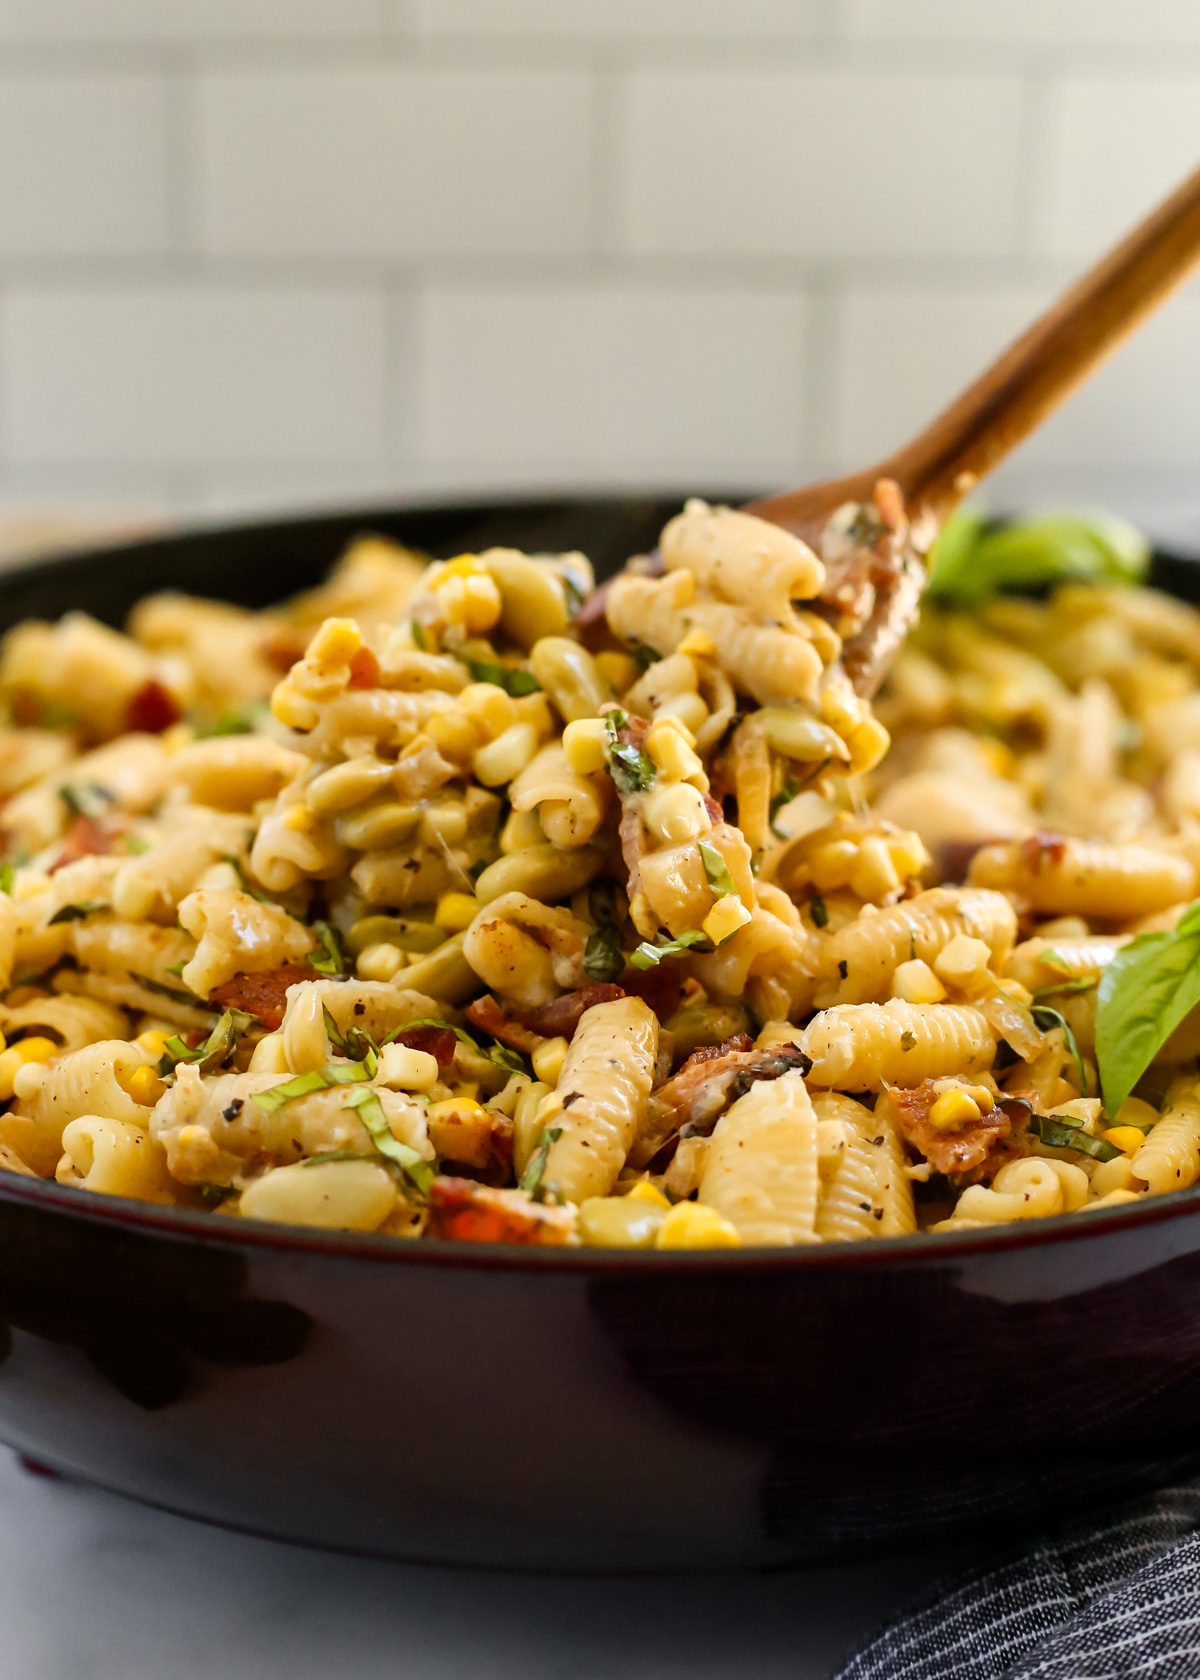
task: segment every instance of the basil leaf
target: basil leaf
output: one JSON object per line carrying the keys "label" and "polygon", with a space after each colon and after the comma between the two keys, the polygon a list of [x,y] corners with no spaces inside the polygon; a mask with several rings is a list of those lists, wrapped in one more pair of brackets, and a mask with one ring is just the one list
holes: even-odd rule
{"label": "basil leaf", "polygon": [[299,1164],[304,1167],[308,1167],[330,1162],[345,1161],[358,1161],[369,1160],[370,1156],[365,1156],[359,1151],[348,1149],[339,1149],[324,1152],[305,1159]]}
{"label": "basil leaf", "polygon": [[166,1041],[163,1055],[156,1069],[159,1078],[165,1078],[174,1072],[179,1063],[199,1064],[199,1070],[202,1074],[223,1063],[235,1047],[237,1037],[255,1018],[241,1011],[231,1009],[224,1012],[212,1030],[207,1041],[195,1049],[190,1049],[176,1034]]}
{"label": "basil leaf", "polygon": [[644,674],[653,663],[659,662],[662,657],[655,649],[646,644],[636,641],[628,643],[628,651]]}
{"label": "basil leaf", "polygon": [[1150,548],[1137,530],[1113,516],[1060,513],[998,526],[974,510],[964,510],[949,518],[933,550],[929,591],[933,597],[966,608],[1002,591],[1029,593],[1067,579],[1101,583],[1138,583],[1145,573]]}
{"label": "basil leaf", "polygon": [[577,618],[585,598],[585,592],[581,585],[569,572],[561,571],[559,575],[565,594],[569,621],[574,622]]}
{"label": "basil leaf", "polygon": [[1035,990],[1032,995],[1035,1002],[1048,996],[1077,994],[1089,991],[1096,987],[1098,982],[1095,975],[1072,978],[1065,978],[1060,982],[1044,986]]}
{"label": "basil leaf", "polygon": [[1100,1138],[1094,1137],[1069,1117],[1060,1115],[1042,1116],[1030,1114],[1028,1128],[1041,1138],[1042,1142],[1050,1147],[1074,1149],[1104,1163],[1117,1158],[1122,1152],[1113,1145]]}
{"label": "basil leaf", "polygon": [[699,841],[698,848],[709,883],[718,896],[737,895],[737,890],[727,865],[722,855],[717,849],[706,842]]}
{"label": "basil leaf", "polygon": [[0,865],[0,892],[11,894],[13,889],[15,874],[15,867],[10,861]]}
{"label": "basil leaf", "polygon": [[410,623],[410,632],[415,645],[420,651],[429,652],[428,638],[424,627],[413,619]]}
{"label": "basil leaf", "polygon": [[790,776],[777,793],[773,795],[769,803],[769,825],[773,833],[783,840],[789,837],[776,828],[775,819],[779,811],[795,797],[799,791],[798,785]]}
{"label": "basil leaf", "polygon": [[513,698],[541,691],[541,685],[532,673],[497,662],[471,660],[467,662],[474,681],[491,684],[501,688]]}
{"label": "basil leaf", "polygon": [[1035,1003],[1030,1009],[1035,1025],[1044,1031],[1054,1027],[1059,1027],[1063,1030],[1068,1051],[1073,1059],[1079,1083],[1080,1094],[1086,1097],[1088,1093],[1088,1083],[1085,1065],[1074,1034],[1070,1026],[1060,1012],[1044,1004]]}
{"label": "basil leaf", "polygon": [[257,729],[259,720],[251,710],[228,710],[213,721],[196,725],[194,733],[197,739],[201,739],[252,733]]}
{"label": "basil leaf", "polygon": [[108,789],[98,784],[76,783],[66,783],[59,788],[59,795],[71,815],[95,820],[104,815],[110,805],[115,802],[115,795]]}
{"label": "basil leaf", "polygon": [[[822,896],[814,895],[809,901],[809,910],[814,924],[817,928],[824,929],[828,923],[828,909]],[[915,940],[909,943],[915,951]]]}
{"label": "basil leaf", "polygon": [[[202,1000],[195,994],[183,989],[175,989],[162,984],[147,976],[131,971],[130,977],[149,992],[166,997],[177,1003],[186,1004],[196,1008],[204,1008]],[[255,1018],[251,1016],[246,1016],[247,1021]]]}
{"label": "basil leaf", "polygon": [[1166,1040],[1200,1000],[1200,904],[1199,900],[1187,909],[1174,930],[1142,934],[1118,951],[1104,969],[1099,982],[1096,1017],[1096,1051],[1106,1112],[1115,1115]]}
{"label": "basil leaf", "polygon": [[347,1106],[353,1107],[379,1153],[400,1167],[422,1192],[427,1192],[435,1174],[435,1168],[431,1163],[424,1161],[416,1151],[396,1138],[389,1126],[377,1093],[369,1089],[351,1093],[346,1097]]}
{"label": "basil leaf", "polygon": [[543,1128],[538,1143],[519,1181],[518,1187],[536,1200],[541,1199],[541,1183],[545,1170],[551,1145],[562,1136],[562,1127]]}
{"label": "basil leaf", "polygon": [[610,921],[601,923],[585,942],[583,961],[584,972],[588,979],[594,982],[609,983],[616,980],[625,967],[625,957],[620,945],[619,929]]}
{"label": "basil leaf", "polygon": [[705,934],[698,930],[687,930],[676,939],[660,940],[653,943],[644,941],[638,945],[629,958],[630,965],[640,970],[647,970],[657,967],[664,958],[682,955],[687,949],[701,945],[711,948]]}
{"label": "basil leaf", "polygon": [[313,1092],[339,1085],[366,1082],[370,1076],[362,1064],[340,1065],[328,1063],[325,1067],[298,1075],[286,1082],[252,1095],[251,1100],[257,1105],[271,1112],[277,1111],[294,1099]]}
{"label": "basil leaf", "polygon": [[641,749],[631,744],[623,744],[614,740],[610,747],[610,774],[619,791],[626,793],[634,793],[648,790],[653,783],[655,768],[648,755]]}
{"label": "basil leaf", "polygon": [[170,966],[167,971],[177,978],[181,977],[183,968],[188,964],[189,959],[185,958],[180,960],[175,964]]}
{"label": "basil leaf", "polygon": [[313,924],[313,931],[319,935],[320,943],[316,951],[309,956],[307,960],[310,966],[322,974],[333,976],[342,976],[346,971],[341,938],[338,932],[326,922],[318,921]]}
{"label": "basil leaf", "polygon": [[50,919],[48,925],[55,925],[83,919],[96,912],[110,910],[110,905],[101,901],[83,901],[78,903],[63,905]]}

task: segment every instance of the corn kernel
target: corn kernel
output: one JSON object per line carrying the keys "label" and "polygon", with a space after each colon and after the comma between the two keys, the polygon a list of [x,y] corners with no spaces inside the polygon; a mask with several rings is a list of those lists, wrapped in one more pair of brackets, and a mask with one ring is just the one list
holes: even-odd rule
{"label": "corn kernel", "polygon": [[656,1246],[665,1249],[682,1248],[741,1247],[740,1238],[734,1226],[714,1209],[703,1204],[684,1201],[675,1205],[664,1219],[657,1236]]}
{"label": "corn kernel", "polygon": [[715,945],[719,945],[752,919],[750,913],[737,895],[726,894],[719,898],[702,923],[704,933]]}
{"label": "corn kernel", "polygon": [[708,658],[715,657],[717,653],[717,646],[712,636],[702,629],[693,629],[679,643],[676,649],[676,653],[693,657]]}
{"label": "corn kernel", "polygon": [[363,979],[388,983],[407,963],[406,955],[387,941],[368,945],[359,953],[355,965],[357,976]]}
{"label": "corn kernel", "polygon": [[1120,1150],[1126,1155],[1133,1155],[1146,1141],[1146,1134],[1140,1127],[1129,1125],[1117,1125],[1108,1128],[1100,1133],[1103,1140]]}
{"label": "corn kernel", "polygon": [[347,665],[362,646],[362,640],[355,620],[348,618],[328,618],[323,623],[308,646],[305,660],[327,666]]}
{"label": "corn kernel", "polygon": [[23,1063],[45,1063],[63,1053],[62,1046],[46,1036],[31,1036],[19,1041],[10,1048],[18,1053]]}
{"label": "corn kernel", "polygon": [[919,835],[912,831],[906,831],[898,835],[888,837],[886,845],[893,866],[901,880],[920,874],[932,860]]}
{"label": "corn kernel", "polygon": [[501,616],[502,602],[498,586],[489,573],[468,577],[464,583],[463,624],[469,633],[476,635],[484,634],[493,628]]}
{"label": "corn kernel", "polygon": [[437,1082],[439,1077],[439,1065],[436,1057],[427,1052],[394,1043],[385,1046],[379,1053],[378,1083],[395,1090],[429,1091]]}
{"label": "corn kernel", "polygon": [[167,1088],[157,1076],[153,1067],[147,1065],[135,1069],[124,1082],[124,1087],[131,1098],[136,1102],[148,1107],[154,1106]]}
{"label": "corn kernel", "polygon": [[857,773],[864,773],[876,767],[884,757],[890,744],[890,737],[886,728],[875,717],[867,717],[852,732],[846,742],[849,752],[851,770]]}
{"label": "corn kernel", "polygon": [[484,1115],[484,1107],[473,1098],[462,1096],[431,1103],[426,1110],[427,1122],[432,1123],[439,1120],[457,1117],[462,1120],[478,1119]]}
{"label": "corn kernel", "polygon": [[954,1130],[981,1117],[979,1106],[965,1090],[953,1089],[941,1093],[930,1107],[928,1117],[931,1124],[939,1130]]}
{"label": "corn kernel", "polygon": [[535,1078],[539,1081],[552,1086],[556,1085],[568,1050],[568,1040],[564,1037],[560,1036],[546,1039],[533,1050],[531,1057]]}
{"label": "corn kernel", "polygon": [[1114,1126],[1133,1126],[1143,1131],[1156,1123],[1160,1117],[1157,1109],[1150,1103],[1136,1097],[1129,1097],[1122,1103],[1113,1121]]}
{"label": "corn kernel", "polygon": [[939,1002],[946,997],[945,988],[926,962],[920,959],[911,959],[900,964],[895,971],[893,978],[892,993],[894,997],[913,1004],[930,1004]]}
{"label": "corn kernel", "polygon": [[47,1038],[35,1037],[25,1039],[5,1049],[0,1055],[0,1101],[9,1101],[14,1095],[14,1081],[21,1068],[28,1064],[41,1064],[60,1053],[60,1046]]}
{"label": "corn kernel", "polygon": [[447,625],[465,627],[466,611],[466,584],[461,574],[454,574],[437,584],[432,591],[437,607],[439,618]]}
{"label": "corn kernel", "polygon": [[274,717],[286,727],[306,732],[315,728],[320,719],[320,711],[316,704],[298,693],[285,678],[275,686],[271,698],[271,710]]}
{"label": "corn kernel", "polygon": [[872,836],[860,842],[850,875],[849,886],[863,900],[879,901],[900,890],[901,880],[895,868],[886,841],[880,837]]}
{"label": "corn kernel", "polygon": [[473,895],[462,892],[448,892],[439,899],[434,917],[435,925],[449,933],[464,931],[474,919],[480,907],[478,901]]}
{"label": "corn kernel", "polygon": [[976,1103],[982,1115],[990,1113],[995,1109],[995,1099],[992,1092],[986,1086],[970,1086],[965,1088]]}
{"label": "corn kernel", "polygon": [[690,783],[674,782],[652,789],[647,796],[643,808],[643,821],[654,839],[664,845],[684,844],[710,833],[712,825],[702,793]]}
{"label": "corn kernel", "polygon": [[593,656],[597,667],[608,682],[616,695],[620,696],[638,680],[640,673],[639,665],[630,655],[615,651],[604,651]]}
{"label": "corn kernel", "polygon": [[282,819],[283,826],[292,832],[305,833],[311,831],[315,821],[314,813],[303,803],[297,802],[288,807],[283,814]]}
{"label": "corn kernel", "polygon": [[159,1059],[165,1052],[166,1042],[173,1034],[171,1030],[162,1028],[143,1031],[133,1042],[152,1058]]}
{"label": "corn kernel", "polygon": [[449,577],[456,576],[465,578],[484,575],[488,575],[486,566],[479,556],[473,553],[464,553],[444,563],[437,574],[435,582],[439,583]]}
{"label": "corn kernel", "polygon": [[537,732],[532,724],[523,722],[514,724],[486,746],[479,748],[473,756],[472,763],[477,779],[487,787],[497,787],[510,782],[526,768],[532,760],[538,748]]}
{"label": "corn kernel", "polygon": [[583,718],[567,724],[563,732],[562,741],[563,750],[570,768],[579,775],[595,774],[603,771],[606,763],[604,748],[608,732],[605,720],[600,718]]}
{"label": "corn kernel", "polygon": [[668,1197],[656,1186],[644,1178],[637,1181],[627,1193],[627,1200],[641,1200],[669,1211],[673,1205]]}
{"label": "corn kernel", "polygon": [[827,841],[815,848],[809,859],[809,872],[815,886],[823,892],[832,890],[847,884],[857,856],[857,844],[848,838]]}
{"label": "corn kernel", "polygon": [[961,933],[954,937],[934,959],[933,967],[940,977],[951,984],[961,987],[979,978],[986,969],[991,958],[990,947],[983,941]]}
{"label": "corn kernel", "polygon": [[646,738],[646,750],[652,761],[669,780],[677,782],[692,782],[706,792],[709,783],[702,762],[680,729],[681,719],[662,717],[653,724]]}

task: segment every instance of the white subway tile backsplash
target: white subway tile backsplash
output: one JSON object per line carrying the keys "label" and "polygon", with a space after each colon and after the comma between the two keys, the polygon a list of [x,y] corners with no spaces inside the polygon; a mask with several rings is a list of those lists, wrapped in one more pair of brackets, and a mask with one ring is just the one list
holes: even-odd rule
{"label": "white subway tile backsplash", "polygon": [[1007,252],[1016,240],[1021,89],[1016,77],[828,71],[786,72],[644,72],[632,76],[622,151],[624,182],[623,233],[628,249],[649,253],[841,255],[987,255]]}
{"label": "white subway tile backsplash", "polygon": [[820,16],[819,0],[565,0],[508,0],[499,6],[495,0],[413,0],[411,13],[416,29],[432,34],[505,37],[535,35],[613,39],[707,40],[717,38],[806,38],[816,31]]}
{"label": "white subway tile backsplash", "polygon": [[384,447],[384,304],[370,292],[164,288],[89,292],[14,290],[0,308],[1,432],[11,461],[147,463],[335,461],[380,454]]}
{"label": "white subway tile backsplash", "polygon": [[0,39],[48,41],[175,40],[277,36],[285,38],[364,34],[381,28],[387,0],[0,0]]}
{"label": "white subway tile backsplash", "polygon": [[244,73],[204,77],[200,98],[201,158],[200,214],[205,248],[216,253],[353,255],[464,252],[568,252],[586,249],[590,231],[592,93],[589,77],[573,73],[357,70],[299,73]]}
{"label": "white subway tile backsplash", "polygon": [[165,99],[162,81],[150,76],[58,75],[0,75],[0,254],[86,256],[151,253],[165,248],[168,228]]}
{"label": "white subway tile backsplash", "polygon": [[851,32],[861,38],[939,44],[948,41],[992,44],[1119,45],[1197,44],[1200,40],[1200,7],[1192,0],[1054,0],[932,0],[842,0]]}
{"label": "white subway tile backsplash", "polygon": [[1051,255],[1072,257],[1095,255],[1134,223],[1196,166],[1200,156],[1200,67],[1194,73],[1118,74],[1069,77],[1053,95],[1051,129],[1041,175],[1041,202],[1038,208],[1041,246]]}
{"label": "white subway tile backsplash", "polygon": [[619,290],[434,291],[423,301],[418,449],[421,460],[487,468],[525,467],[561,480],[647,482],[668,476],[770,482],[796,471],[802,451],[801,401],[805,359],[803,299],[790,293]]}

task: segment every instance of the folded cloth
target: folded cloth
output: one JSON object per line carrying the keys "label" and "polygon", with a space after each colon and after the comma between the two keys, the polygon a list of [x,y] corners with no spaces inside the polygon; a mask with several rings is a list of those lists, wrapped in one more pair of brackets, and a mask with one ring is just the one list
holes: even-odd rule
{"label": "folded cloth", "polygon": [[839,1670],[835,1680],[1136,1680],[1196,1680],[1200,1675],[1200,1483],[1188,1483],[1089,1517],[1074,1519],[942,1583],[871,1639]]}

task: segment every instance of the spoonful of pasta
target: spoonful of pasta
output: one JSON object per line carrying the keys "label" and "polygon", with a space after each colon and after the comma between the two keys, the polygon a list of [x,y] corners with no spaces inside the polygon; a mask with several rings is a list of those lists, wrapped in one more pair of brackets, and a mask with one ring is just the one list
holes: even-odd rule
{"label": "spoonful of pasta", "polygon": [[[926,559],[944,520],[975,486],[1039,426],[1136,326],[1180,284],[1200,258],[1200,168],[1067,291],[936,419],[891,456],[861,471],[752,503],[745,511],[785,529],[807,545],[824,570],[817,594],[804,602],[808,615],[822,618],[841,639],[841,664],[859,696],[873,695],[912,624],[927,577]],[[766,566],[786,605],[789,580],[797,595],[810,595],[801,560],[781,547],[779,556],[742,557],[742,567]],[[726,540],[723,564],[737,564]],[[683,531],[676,533],[676,546],[691,546]],[[664,560],[670,569],[672,557],[664,540]]]}

